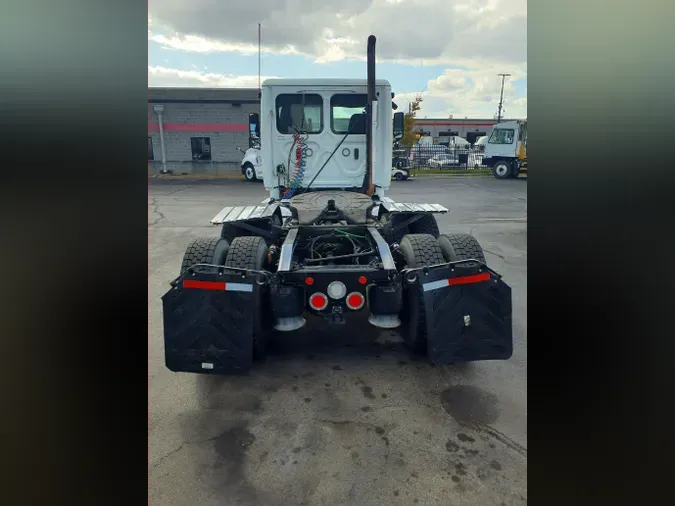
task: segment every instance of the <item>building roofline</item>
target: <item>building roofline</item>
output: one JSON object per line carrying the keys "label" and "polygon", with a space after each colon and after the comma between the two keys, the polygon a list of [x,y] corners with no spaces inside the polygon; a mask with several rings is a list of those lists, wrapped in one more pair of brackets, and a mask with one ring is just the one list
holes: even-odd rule
{"label": "building roofline", "polygon": [[258,87],[249,87],[245,88],[241,87],[230,87],[228,88],[224,87],[222,88],[198,87],[166,86],[159,87],[155,86],[148,86],[148,90],[151,91],[159,90],[174,91],[216,91],[220,92],[225,91],[258,91]]}

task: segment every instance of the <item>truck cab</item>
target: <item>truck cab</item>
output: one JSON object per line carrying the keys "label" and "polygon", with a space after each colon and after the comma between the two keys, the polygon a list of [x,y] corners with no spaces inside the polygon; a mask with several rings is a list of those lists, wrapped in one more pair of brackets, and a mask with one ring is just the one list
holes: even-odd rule
{"label": "truck cab", "polygon": [[[311,189],[354,189],[362,186],[367,164],[367,124],[365,111],[368,103],[367,79],[268,79],[262,84],[261,107],[261,137],[264,184],[272,199],[280,199],[289,188],[297,191],[311,185]],[[373,107],[372,183],[376,194],[383,196],[391,183],[392,138],[393,134],[391,84],[385,80],[377,80],[375,84],[376,100]]]}

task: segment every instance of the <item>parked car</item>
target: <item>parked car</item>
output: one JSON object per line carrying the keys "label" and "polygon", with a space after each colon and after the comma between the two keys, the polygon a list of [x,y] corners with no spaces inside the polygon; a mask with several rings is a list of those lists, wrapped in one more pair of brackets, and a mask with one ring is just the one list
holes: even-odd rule
{"label": "parked car", "polygon": [[432,168],[441,168],[454,165],[458,165],[459,161],[458,156],[453,154],[437,154],[428,159],[427,165]]}
{"label": "parked car", "polygon": [[457,148],[466,148],[471,146],[471,143],[464,138],[459,136],[451,136],[451,141],[449,146],[452,148],[453,146]]}
{"label": "parked car", "polygon": [[484,151],[484,146],[486,145],[488,138],[488,136],[481,136],[476,140],[474,144],[474,148],[479,148]]}
{"label": "parked car", "polygon": [[410,176],[409,171],[407,168],[404,169],[396,167],[392,167],[391,178],[396,180],[401,181],[409,179]]}

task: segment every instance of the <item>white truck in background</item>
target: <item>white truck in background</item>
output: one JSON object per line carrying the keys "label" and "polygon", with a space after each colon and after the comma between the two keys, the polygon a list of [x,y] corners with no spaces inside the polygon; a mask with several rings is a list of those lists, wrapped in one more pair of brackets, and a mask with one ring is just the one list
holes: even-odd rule
{"label": "white truck in background", "polygon": [[260,136],[259,114],[251,113],[249,116],[249,148],[245,151],[239,147],[235,148],[245,155],[240,164],[241,171],[247,181],[252,182],[262,180],[264,176],[263,171]]}
{"label": "white truck in background", "polygon": [[526,151],[527,139],[527,120],[505,122],[495,125],[485,145],[485,149],[482,160],[482,164],[491,168],[494,176],[499,179],[515,178],[521,173],[527,173],[527,155]]}
{"label": "white truck in background", "polygon": [[251,182],[258,181],[263,179],[263,169],[260,150],[259,147],[251,147],[245,151],[239,147],[236,148],[245,155],[244,156],[240,164],[241,170],[246,180]]}

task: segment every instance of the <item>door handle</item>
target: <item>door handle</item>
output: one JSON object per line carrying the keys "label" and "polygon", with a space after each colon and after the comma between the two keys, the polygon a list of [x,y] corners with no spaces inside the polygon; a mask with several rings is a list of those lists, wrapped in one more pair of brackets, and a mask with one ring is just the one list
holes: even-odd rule
{"label": "door handle", "polygon": [[359,150],[358,148],[354,148],[354,156],[355,160],[358,160],[359,158]]}

